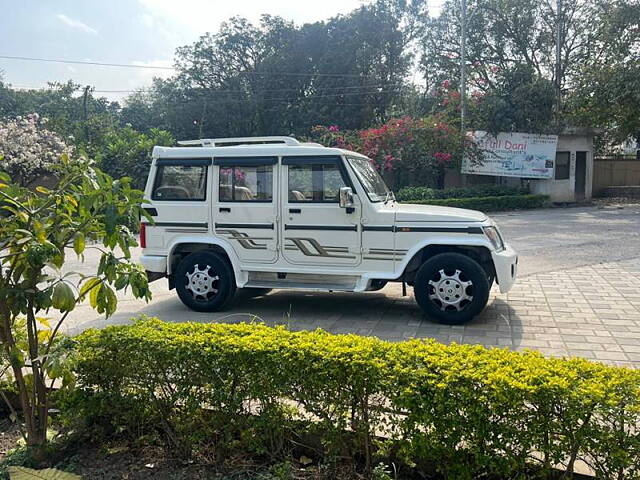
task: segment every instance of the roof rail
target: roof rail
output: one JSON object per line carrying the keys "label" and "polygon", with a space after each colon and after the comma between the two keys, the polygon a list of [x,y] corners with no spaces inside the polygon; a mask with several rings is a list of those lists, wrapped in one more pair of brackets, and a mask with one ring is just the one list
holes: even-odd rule
{"label": "roof rail", "polygon": [[224,138],[204,139],[180,141],[176,142],[181,146],[208,146],[212,147],[219,146],[248,145],[253,144],[274,144],[283,143],[288,146],[297,146],[301,144],[296,138],[285,136],[266,136],[264,137],[240,137]]}

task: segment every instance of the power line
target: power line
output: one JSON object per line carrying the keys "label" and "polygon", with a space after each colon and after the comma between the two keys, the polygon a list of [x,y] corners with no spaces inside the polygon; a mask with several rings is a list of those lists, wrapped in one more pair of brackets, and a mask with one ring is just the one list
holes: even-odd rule
{"label": "power line", "polygon": [[[127,64],[99,62],[73,60],[51,59],[32,57],[20,56],[0,55],[0,59],[16,60],[23,61],[43,62],[67,64],[71,64],[112,67],[152,69],[163,70],[171,70],[176,71],[175,67]],[[356,73],[351,74],[347,73],[312,73],[290,72],[264,72],[247,71],[238,73],[239,75],[262,76],[279,76],[302,77],[325,77],[348,78],[376,78],[375,76],[369,75],[363,75]]]}
{"label": "power line", "polygon": [[[313,86],[319,90],[324,91],[355,89],[378,89],[402,87],[404,83],[401,82],[397,83],[376,84],[366,85],[338,86],[331,87]],[[112,90],[96,89],[92,91],[95,93],[121,93],[152,92],[154,89],[142,87],[144,88],[129,90]],[[42,91],[53,90],[56,86],[43,86],[39,87],[31,86],[7,84],[9,88],[19,90],[35,90]],[[284,88],[282,89],[260,89],[259,93],[292,92],[298,92],[304,89],[299,88]],[[247,94],[248,90],[227,90],[211,89],[210,92],[215,94],[222,93],[226,94],[230,93]],[[379,90],[375,90],[371,92],[361,92],[364,93],[383,93]]]}
{"label": "power line", "polygon": [[72,60],[51,59],[19,56],[0,55],[1,59],[17,60],[26,61],[47,62],[52,63],[73,64],[114,67],[131,68],[156,69],[163,70],[175,70],[174,67],[157,66],[149,65],[122,64],[118,63],[110,63],[86,61]]}

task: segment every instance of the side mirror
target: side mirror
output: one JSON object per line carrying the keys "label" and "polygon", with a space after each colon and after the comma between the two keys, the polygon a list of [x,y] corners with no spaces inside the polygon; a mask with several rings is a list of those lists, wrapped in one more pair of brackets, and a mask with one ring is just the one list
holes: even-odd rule
{"label": "side mirror", "polygon": [[341,208],[352,208],[354,205],[354,201],[352,188],[348,187],[341,187],[339,191],[339,204]]}

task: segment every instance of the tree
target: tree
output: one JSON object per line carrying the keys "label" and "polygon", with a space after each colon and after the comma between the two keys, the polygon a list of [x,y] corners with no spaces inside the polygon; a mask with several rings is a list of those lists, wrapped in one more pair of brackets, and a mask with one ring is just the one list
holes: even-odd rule
{"label": "tree", "polygon": [[68,154],[72,153],[72,148],[67,146],[59,136],[44,127],[47,122],[37,114],[30,114],[25,117],[18,117],[12,120],[0,122],[0,171],[4,171],[11,175],[15,182],[24,187],[31,186],[41,180],[43,176],[52,174],[59,163],[60,156],[64,153]]}
{"label": "tree", "polygon": [[554,100],[554,87],[552,82],[539,76],[529,67],[525,65],[519,65],[505,72],[498,78],[494,89],[485,94],[475,95],[478,101],[471,107],[472,117],[472,123],[476,129],[488,131],[495,135],[500,132],[509,132],[516,131],[527,132],[550,133],[554,131],[556,127],[553,108]]}
{"label": "tree", "polygon": [[463,152],[474,161],[481,161],[481,155],[471,141],[461,134],[459,129],[446,122],[442,116],[435,115],[423,118],[404,117],[392,119],[378,127],[354,131],[342,131],[336,126],[316,126],[313,130],[314,139],[323,144],[360,152],[370,158],[376,168],[387,180],[393,188],[398,189],[405,186],[426,185],[440,188],[444,186],[445,169],[460,165]]}
{"label": "tree", "polygon": [[[63,153],[59,170],[59,184],[51,190],[39,186],[36,193],[12,182],[8,174],[0,172],[0,209],[4,217],[0,223],[0,344],[5,362],[3,374],[12,376],[19,398],[23,421],[22,432],[37,461],[44,461],[48,425],[51,387],[58,378],[66,385],[73,381],[64,365],[64,349],[60,347],[58,331],[68,314],[87,296],[92,308],[108,316],[114,313],[117,303],[115,291],[130,288],[135,297],[149,299],[151,295],[144,270],[131,259],[130,248],[136,245],[136,239],[126,226],[136,221],[143,212],[141,208],[142,192],[132,189],[128,179],[116,180],[95,168],[91,161],[81,158],[73,161]],[[101,255],[97,271],[92,275],[61,271],[71,248],[80,257],[87,248],[99,249]],[[52,325],[49,315],[54,312],[58,318]]]}
{"label": "tree", "polygon": [[[561,2],[530,0],[472,0],[468,2],[467,41],[467,67],[470,90],[492,95],[493,109],[503,113],[516,97],[524,98],[520,93],[505,90],[506,86],[525,70],[532,81],[516,83],[524,87],[520,92],[535,95],[542,92],[546,109],[548,84],[552,85],[563,100],[555,122],[555,131],[576,118],[572,113],[574,96],[584,98],[584,82],[590,82],[588,72],[600,72],[599,77],[604,80],[608,68],[637,57],[640,40],[640,3],[627,0],[565,0]],[[460,16],[459,1],[446,1],[439,17],[428,22],[421,44],[421,63],[428,89],[435,88],[446,80],[458,85],[460,72]],[[536,114],[536,105],[529,101],[523,104],[524,122],[515,125],[515,129],[535,128],[543,124]],[[595,120],[583,115],[579,120],[590,127]],[[607,102],[605,96],[594,100],[601,103]],[[614,122],[608,122],[611,128],[618,129]],[[517,119],[510,114],[509,123]],[[560,56],[555,55],[559,45]],[[558,12],[557,5],[563,7]]]}
{"label": "tree", "polygon": [[124,104],[123,121],[130,121],[134,127],[146,129],[150,124],[168,130],[177,138],[286,134],[307,134],[312,125],[335,122],[350,128],[363,128],[371,124],[385,121],[404,97],[406,79],[412,63],[412,45],[420,35],[426,7],[425,0],[377,0],[350,13],[327,21],[296,26],[278,17],[264,15],[257,25],[242,18],[234,17],[223,23],[218,32],[205,34],[195,43],[179,48],[176,55],[177,76],[167,80],[156,80],[150,92],[138,93]]}
{"label": "tree", "polygon": [[153,128],[147,133],[141,133],[128,126],[120,129],[113,129],[104,136],[103,145],[96,149],[95,156],[102,170],[116,178],[127,176],[132,178],[132,185],[136,188],[144,189],[150,167],[152,150],[154,146],[174,146],[175,141],[169,132]]}

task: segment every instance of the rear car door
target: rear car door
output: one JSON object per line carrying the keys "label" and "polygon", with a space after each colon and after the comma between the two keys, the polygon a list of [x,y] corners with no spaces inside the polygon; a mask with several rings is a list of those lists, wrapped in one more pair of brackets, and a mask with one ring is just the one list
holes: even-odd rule
{"label": "rear car door", "polygon": [[216,235],[229,241],[242,263],[274,263],[278,257],[277,247],[277,203],[275,193],[277,189],[277,179],[274,173],[277,167],[277,157],[214,157],[214,168],[217,172],[212,205],[215,231]]}
{"label": "rear car door", "polygon": [[348,186],[353,187],[340,156],[283,156],[282,161],[282,219],[281,232],[283,256],[288,263],[296,265],[341,266],[353,266],[359,264],[361,259],[361,239],[360,224],[361,206],[357,196],[354,196],[354,206],[348,209],[339,207],[339,189]]}

